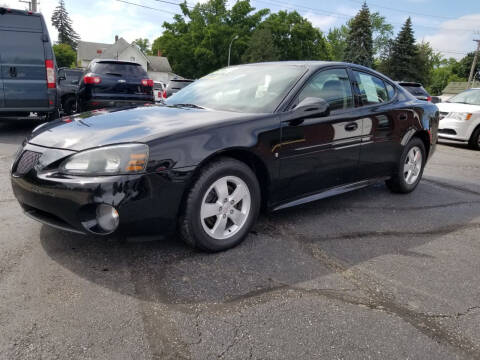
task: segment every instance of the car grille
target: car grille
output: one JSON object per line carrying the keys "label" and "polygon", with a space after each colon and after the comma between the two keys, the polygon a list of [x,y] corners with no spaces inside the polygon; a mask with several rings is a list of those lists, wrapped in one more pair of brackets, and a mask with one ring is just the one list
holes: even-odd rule
{"label": "car grille", "polygon": [[26,150],[21,156],[20,159],[17,164],[15,172],[16,174],[23,175],[27,174],[37,163],[39,159],[42,154],[37,152],[30,151]]}
{"label": "car grille", "polygon": [[439,115],[439,119],[441,120],[447,116],[448,114],[448,112],[440,112]]}

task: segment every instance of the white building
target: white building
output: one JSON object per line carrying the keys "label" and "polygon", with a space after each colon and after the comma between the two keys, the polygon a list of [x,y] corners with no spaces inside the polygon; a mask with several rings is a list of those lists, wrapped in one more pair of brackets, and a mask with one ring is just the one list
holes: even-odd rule
{"label": "white building", "polygon": [[112,59],[137,62],[146,70],[150,78],[156,81],[166,83],[173,78],[177,76],[173,73],[167,57],[158,56],[146,56],[135,43],[128,43],[125,39],[116,37],[114,44],[110,44],[79,41],[77,49],[77,57],[78,67],[86,68],[93,59]]}

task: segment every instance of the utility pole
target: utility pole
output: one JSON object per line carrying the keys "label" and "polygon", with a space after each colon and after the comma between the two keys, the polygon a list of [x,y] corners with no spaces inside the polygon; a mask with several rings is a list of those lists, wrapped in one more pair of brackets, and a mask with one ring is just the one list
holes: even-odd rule
{"label": "utility pole", "polygon": [[473,61],[469,77],[468,82],[468,88],[472,88],[475,81],[475,71],[478,58],[480,50],[480,39],[476,39],[473,41],[477,42],[477,47]]}
{"label": "utility pole", "polygon": [[27,3],[29,7],[29,11],[36,12],[38,11],[37,8],[38,3],[37,0],[33,0],[29,1],[19,0],[19,2],[26,3]]}

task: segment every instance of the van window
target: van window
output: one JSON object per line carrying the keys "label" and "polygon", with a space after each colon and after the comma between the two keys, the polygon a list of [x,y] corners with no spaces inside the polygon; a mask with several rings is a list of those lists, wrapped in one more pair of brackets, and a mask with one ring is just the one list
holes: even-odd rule
{"label": "van window", "polygon": [[[17,14],[6,14],[1,16],[0,29],[25,30],[39,32],[43,32],[41,20],[40,16],[35,16],[33,15],[29,16]],[[11,36],[17,36],[12,33]]]}

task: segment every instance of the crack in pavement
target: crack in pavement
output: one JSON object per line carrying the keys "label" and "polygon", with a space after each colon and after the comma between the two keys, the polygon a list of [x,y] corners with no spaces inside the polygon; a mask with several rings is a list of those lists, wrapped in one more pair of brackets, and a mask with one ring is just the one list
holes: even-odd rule
{"label": "crack in pavement", "polygon": [[456,206],[476,204],[480,204],[480,200],[478,201],[462,201],[443,204],[434,205],[416,206],[402,207],[380,206],[352,206],[348,205],[347,207],[343,206],[344,207],[336,206],[330,206],[329,209],[339,210],[346,209],[357,209],[388,210],[401,211],[422,210],[426,210],[440,208],[452,207]]}
{"label": "crack in pavement", "polygon": [[471,312],[476,310],[480,310],[480,306],[473,306],[468,308],[463,312],[459,312],[452,314],[425,314],[428,316],[434,318],[459,318],[467,315]]}

